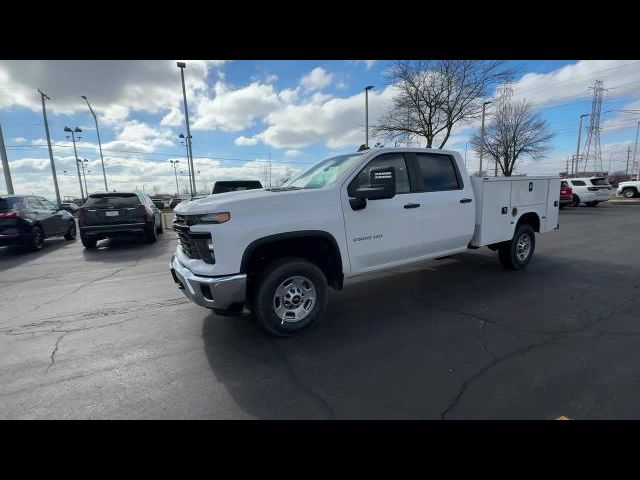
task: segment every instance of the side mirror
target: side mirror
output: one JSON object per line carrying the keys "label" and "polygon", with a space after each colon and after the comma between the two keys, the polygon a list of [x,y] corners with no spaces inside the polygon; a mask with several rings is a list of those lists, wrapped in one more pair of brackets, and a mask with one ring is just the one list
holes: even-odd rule
{"label": "side mirror", "polygon": [[396,195],[396,190],[395,167],[385,167],[381,168],[373,169],[370,172],[369,186],[360,187],[352,192],[352,196],[357,199],[368,200],[389,199],[392,198]]}

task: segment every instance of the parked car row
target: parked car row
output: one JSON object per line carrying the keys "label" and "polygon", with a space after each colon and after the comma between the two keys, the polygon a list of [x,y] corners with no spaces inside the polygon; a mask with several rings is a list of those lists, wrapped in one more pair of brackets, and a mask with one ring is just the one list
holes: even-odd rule
{"label": "parked car row", "polygon": [[571,178],[563,179],[561,183],[561,188],[560,209],[570,205],[576,207],[583,204],[589,207],[594,207],[603,202],[610,200],[612,188],[605,177],[584,177],[580,178]]}

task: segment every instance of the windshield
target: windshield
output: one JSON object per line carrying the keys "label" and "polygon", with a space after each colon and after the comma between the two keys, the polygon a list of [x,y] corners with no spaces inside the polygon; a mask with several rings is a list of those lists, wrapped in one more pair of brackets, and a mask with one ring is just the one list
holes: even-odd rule
{"label": "windshield", "polygon": [[140,204],[140,201],[137,195],[133,193],[123,193],[119,194],[101,194],[91,195],[84,204],[85,207],[111,208],[117,208],[134,206]]}
{"label": "windshield", "polygon": [[299,175],[284,183],[282,188],[322,188],[333,184],[338,180],[355,165],[362,159],[362,153],[358,154],[352,154],[333,157],[320,162],[312,166]]}

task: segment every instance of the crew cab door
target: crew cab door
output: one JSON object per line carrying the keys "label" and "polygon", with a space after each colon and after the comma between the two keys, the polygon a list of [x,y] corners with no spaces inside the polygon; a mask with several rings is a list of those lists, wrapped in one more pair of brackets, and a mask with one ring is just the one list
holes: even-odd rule
{"label": "crew cab door", "polygon": [[[358,273],[378,267],[417,256],[421,245],[421,233],[418,214],[418,194],[411,191],[406,161],[404,153],[386,153],[373,158],[341,191],[347,244],[352,272]],[[367,200],[365,208],[355,209],[350,203],[349,189],[368,186],[370,177],[370,169],[394,167],[396,182],[396,195],[392,198],[387,199]]]}
{"label": "crew cab door", "polygon": [[475,212],[474,195],[471,183],[467,177],[465,182],[461,172],[463,167],[457,164],[456,158],[452,155],[444,153],[437,153],[426,152],[408,154],[413,171],[417,190],[416,197],[421,208],[416,209],[419,216],[419,223],[415,227],[420,229],[422,241],[421,255],[431,255],[467,247],[473,235],[475,227]]}

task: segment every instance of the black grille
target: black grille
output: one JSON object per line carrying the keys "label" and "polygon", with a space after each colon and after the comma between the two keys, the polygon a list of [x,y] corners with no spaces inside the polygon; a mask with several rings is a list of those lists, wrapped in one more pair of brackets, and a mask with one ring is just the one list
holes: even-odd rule
{"label": "black grille", "polygon": [[215,258],[213,253],[209,248],[208,240],[211,240],[211,236],[209,233],[201,232],[191,232],[189,226],[185,225],[184,220],[180,221],[177,217],[173,224],[173,230],[177,233],[179,242],[181,249],[185,256],[194,259],[200,259],[207,263],[211,264],[215,264]]}

